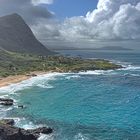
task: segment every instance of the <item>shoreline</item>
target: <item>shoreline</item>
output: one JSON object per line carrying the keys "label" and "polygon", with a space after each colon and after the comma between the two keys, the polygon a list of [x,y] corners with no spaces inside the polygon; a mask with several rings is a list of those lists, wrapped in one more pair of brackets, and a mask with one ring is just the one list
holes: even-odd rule
{"label": "shoreline", "polygon": [[0,78],[0,88],[8,86],[12,84],[14,84],[22,82],[22,81],[30,79],[30,78],[45,74],[51,73],[53,71],[45,71],[47,72],[39,71],[33,71],[35,72],[31,72],[26,74],[19,75],[9,76],[4,78]]}
{"label": "shoreline", "polygon": [[[0,88],[8,86],[12,84],[14,84],[22,82],[22,81],[30,79],[30,78],[45,74],[51,73],[53,72],[57,72],[62,73],[62,72],[66,73],[65,72],[57,67],[56,66],[56,70],[42,71],[32,71],[25,74],[13,75],[6,77],[0,77]],[[102,69],[106,71],[107,70],[114,70],[115,69],[113,68],[111,69]],[[124,67],[120,65],[120,69],[121,68],[122,68]],[[93,71],[97,70],[96,69],[93,69],[95,70],[91,70]],[[71,71],[67,72],[70,73],[73,71]],[[119,67],[118,68],[114,68],[116,69],[119,69]],[[74,72],[74,73],[78,73],[76,72]],[[84,70],[87,71],[89,70]],[[98,68],[97,71],[98,70],[99,70]]]}
{"label": "shoreline", "polygon": [[[43,135],[47,135],[45,136],[52,134],[54,130],[50,127],[46,125],[45,126],[41,125],[43,126],[35,125],[38,127],[26,128],[28,129],[18,126],[15,125],[16,120],[15,118],[7,117],[5,116],[4,118],[0,118],[0,129],[4,130],[1,133],[2,137],[1,135],[1,138],[11,139],[9,138],[11,137],[15,139],[21,139],[19,138],[30,140],[30,139],[34,140],[38,140]],[[34,71],[26,74],[10,76],[2,78],[0,78],[0,88],[10,86],[12,84],[20,83],[21,82],[25,80],[27,80],[33,77],[36,77],[42,75],[48,74],[54,72],[52,71],[45,71],[47,72],[41,71]],[[12,106],[14,106],[14,100],[10,98],[2,98],[0,99],[2,104],[2,106],[8,106],[8,108]],[[19,106],[17,107],[22,109],[25,106],[21,105],[17,105]],[[32,126],[34,126],[33,123]],[[6,112],[8,111],[7,109]]]}

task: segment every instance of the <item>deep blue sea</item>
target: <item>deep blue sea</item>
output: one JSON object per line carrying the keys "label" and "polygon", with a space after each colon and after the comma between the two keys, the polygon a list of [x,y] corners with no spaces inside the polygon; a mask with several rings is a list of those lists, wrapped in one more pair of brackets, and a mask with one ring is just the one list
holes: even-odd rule
{"label": "deep blue sea", "polygon": [[[64,51],[61,53],[68,55],[79,56],[87,58],[102,58],[110,60],[116,63],[122,64],[125,68],[119,70],[99,71],[101,70],[95,71],[80,72],[75,74],[61,73],[52,73],[35,77],[17,84],[14,84],[7,87],[0,88],[0,96],[7,96],[14,99],[16,102],[13,108],[4,108],[0,107],[0,117],[8,117],[16,119],[16,125],[25,128],[29,128],[41,126],[49,126],[54,129],[54,133],[48,136],[42,135],[40,140],[140,140],[140,53],[131,51],[124,52],[120,51],[110,52],[92,51],[84,50],[82,51]],[[17,108],[17,105],[23,105],[26,107],[23,109]]]}

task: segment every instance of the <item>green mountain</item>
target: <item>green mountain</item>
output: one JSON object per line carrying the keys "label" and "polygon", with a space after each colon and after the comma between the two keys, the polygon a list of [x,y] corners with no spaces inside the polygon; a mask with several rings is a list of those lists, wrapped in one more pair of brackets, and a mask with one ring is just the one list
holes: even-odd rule
{"label": "green mountain", "polygon": [[104,70],[121,68],[121,66],[108,62],[110,61],[102,60],[96,60],[77,58],[52,55],[49,54],[55,54],[49,50],[42,45],[35,37],[30,29],[24,21],[19,15],[15,14],[7,16],[3,17],[0,18],[0,78],[2,77],[6,77],[10,75],[26,74],[33,71],[45,71],[66,72],[77,72],[83,70],[83,71],[92,70]]}
{"label": "green mountain", "polygon": [[44,46],[37,40],[29,27],[22,18],[22,17],[17,14],[11,14],[13,15],[9,15],[1,17],[0,18],[0,49],[6,50],[8,51],[22,53],[26,53],[40,55],[49,55],[53,53]]}

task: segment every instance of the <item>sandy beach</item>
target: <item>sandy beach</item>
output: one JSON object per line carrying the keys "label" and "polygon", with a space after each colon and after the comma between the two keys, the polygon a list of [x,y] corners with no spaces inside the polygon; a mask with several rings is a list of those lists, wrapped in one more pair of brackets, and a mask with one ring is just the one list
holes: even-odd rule
{"label": "sandy beach", "polygon": [[1,78],[0,81],[0,88],[5,86],[9,86],[7,85],[18,83],[28,79],[32,77],[34,77],[38,75],[46,74],[52,71],[46,72],[36,71],[34,72],[30,72],[29,74],[19,75],[9,76],[5,78]]}

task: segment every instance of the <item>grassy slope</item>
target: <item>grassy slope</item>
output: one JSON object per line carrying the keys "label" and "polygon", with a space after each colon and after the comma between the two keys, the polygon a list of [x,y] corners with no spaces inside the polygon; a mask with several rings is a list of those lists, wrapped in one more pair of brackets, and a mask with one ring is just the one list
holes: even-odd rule
{"label": "grassy slope", "polygon": [[121,66],[114,64],[110,63],[109,61],[101,60],[93,60],[77,58],[73,58],[60,56],[51,56],[45,57],[32,55],[26,54],[22,54],[16,53],[0,50],[0,77],[6,77],[10,75],[20,74],[24,74],[29,72],[32,71],[47,71],[51,70],[61,72],[77,72],[83,70],[101,70],[116,69],[121,67]]}

